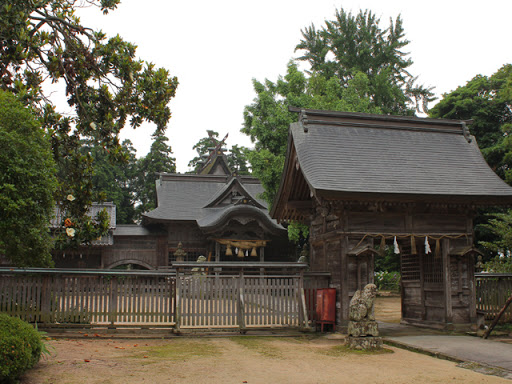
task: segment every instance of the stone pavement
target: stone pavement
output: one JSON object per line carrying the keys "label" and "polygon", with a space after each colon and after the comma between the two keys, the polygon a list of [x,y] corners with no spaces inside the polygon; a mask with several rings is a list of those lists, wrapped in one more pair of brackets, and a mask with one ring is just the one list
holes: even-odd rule
{"label": "stone pavement", "polygon": [[506,338],[493,338],[485,340],[480,337],[449,333],[441,331],[427,329],[398,324],[384,323],[379,323],[379,328],[381,335],[387,343],[393,345],[462,363],[461,366],[469,367],[467,363],[473,363],[485,367],[494,368],[502,372],[489,372],[512,380],[512,340],[510,337]]}

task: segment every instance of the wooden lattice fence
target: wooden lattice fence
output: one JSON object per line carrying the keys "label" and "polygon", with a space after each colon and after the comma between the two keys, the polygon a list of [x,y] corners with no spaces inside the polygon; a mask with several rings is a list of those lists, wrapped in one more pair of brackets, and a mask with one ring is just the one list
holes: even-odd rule
{"label": "wooden lattice fence", "polygon": [[[512,293],[512,274],[502,274],[478,273],[476,276],[476,304],[477,310],[482,311],[485,315],[485,317],[488,321],[494,319]],[[500,320],[501,323],[508,323],[512,322],[512,305],[507,310],[502,316]]]}
{"label": "wooden lattice fence", "polygon": [[302,274],[278,275],[228,275],[199,273],[178,275],[169,272],[109,271],[7,270],[0,270],[0,312],[5,312],[44,327],[102,326],[115,327],[132,326],[152,328],[162,327],[187,328],[208,328],[301,327],[309,325],[304,293],[303,278]]}

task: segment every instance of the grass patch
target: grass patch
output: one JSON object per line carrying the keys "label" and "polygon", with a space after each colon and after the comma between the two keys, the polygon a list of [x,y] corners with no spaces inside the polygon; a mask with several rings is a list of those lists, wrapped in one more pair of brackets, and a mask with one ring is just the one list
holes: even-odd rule
{"label": "grass patch", "polygon": [[188,360],[193,358],[214,356],[219,353],[218,348],[208,341],[203,340],[199,341],[187,339],[181,340],[177,340],[171,339],[168,343],[161,345],[148,347],[139,353],[132,356],[137,358],[162,359],[178,361]]}
{"label": "grass patch", "polygon": [[269,337],[249,337],[237,336],[235,337],[231,337],[230,340],[242,346],[263,356],[271,358],[279,358],[283,356],[280,349],[270,344],[273,338]]}
{"label": "grass patch", "polygon": [[319,350],[318,352],[329,356],[338,357],[342,357],[348,355],[379,355],[391,353],[395,352],[391,350],[386,348],[377,349],[373,350],[357,350],[349,348],[347,345],[339,345],[327,349]]}

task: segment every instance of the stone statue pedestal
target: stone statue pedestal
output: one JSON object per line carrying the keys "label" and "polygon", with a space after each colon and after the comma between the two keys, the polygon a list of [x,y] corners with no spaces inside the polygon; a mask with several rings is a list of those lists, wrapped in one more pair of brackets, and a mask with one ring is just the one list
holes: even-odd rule
{"label": "stone statue pedestal", "polygon": [[373,320],[363,320],[361,321],[349,321],[348,326],[348,335],[356,337],[367,336],[372,336],[376,337],[379,335],[377,322]]}
{"label": "stone statue pedestal", "polygon": [[359,350],[373,350],[382,348],[383,343],[381,337],[368,336],[364,337],[358,337],[348,336],[347,341],[347,346],[352,349]]}

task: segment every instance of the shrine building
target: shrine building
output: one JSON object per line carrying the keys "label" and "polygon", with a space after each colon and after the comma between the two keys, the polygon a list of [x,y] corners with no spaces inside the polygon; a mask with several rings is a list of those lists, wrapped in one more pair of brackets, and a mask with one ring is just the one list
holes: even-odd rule
{"label": "shrine building", "polygon": [[299,114],[299,121],[290,125],[285,165],[278,194],[270,215],[280,222],[297,220],[310,226],[310,267],[312,271],[331,273],[331,286],[337,289],[337,324],[347,324],[349,303],[355,291],[374,281],[374,264],[388,246],[400,255],[401,271],[402,322],[443,328],[468,327],[476,323],[474,263],[478,251],[474,247],[473,220],[479,207],[512,204],[512,189],[488,167],[464,121],[325,111],[289,108]]}

